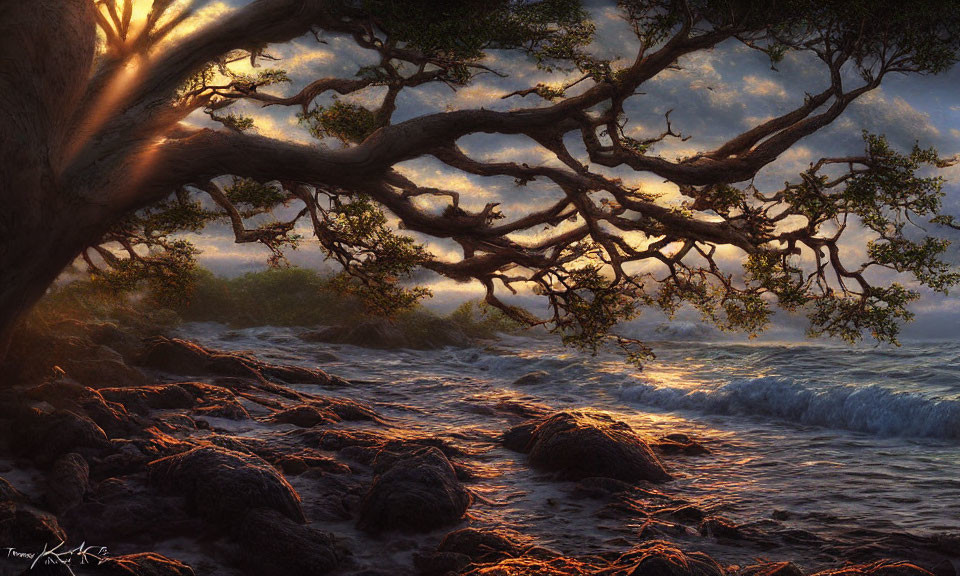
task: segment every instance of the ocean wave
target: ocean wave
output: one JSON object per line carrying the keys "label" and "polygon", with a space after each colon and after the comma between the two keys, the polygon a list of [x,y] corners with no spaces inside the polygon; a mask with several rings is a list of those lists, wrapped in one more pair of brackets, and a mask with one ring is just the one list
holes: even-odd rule
{"label": "ocean wave", "polygon": [[755,416],[773,418],[803,424],[887,436],[921,437],[960,440],[960,401],[927,397],[916,393],[899,392],[878,386],[839,386],[823,389],[813,389],[788,377],[763,377],[731,381],[712,390],[693,390],[646,384],[631,385],[622,390],[621,399],[626,402],[672,410],[689,410],[709,414]]}

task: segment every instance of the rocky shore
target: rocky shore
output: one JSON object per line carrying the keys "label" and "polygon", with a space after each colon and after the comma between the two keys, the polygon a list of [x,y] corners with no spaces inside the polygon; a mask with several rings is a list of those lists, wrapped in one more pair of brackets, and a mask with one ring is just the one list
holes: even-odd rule
{"label": "rocky shore", "polygon": [[[960,542],[864,534],[857,543],[832,543],[773,520],[767,525],[742,525],[697,506],[669,488],[676,462],[710,453],[710,441],[678,433],[654,438],[600,411],[560,411],[532,403],[501,402],[485,409],[513,422],[508,428],[454,430],[443,436],[424,435],[396,424],[375,406],[350,398],[362,385],[319,370],[264,361],[253,355],[212,350],[186,340],[144,333],[109,323],[64,322],[41,335],[26,335],[15,343],[3,372],[0,406],[0,544],[0,574],[210,575],[415,574],[423,575],[802,576],[810,562],[835,566],[815,573],[825,576],[955,576],[954,559]],[[608,540],[603,550],[575,554],[497,524],[497,511],[505,501],[475,486],[491,467],[471,442],[478,438],[516,453],[523,464],[565,487],[563,493],[598,521],[622,523],[624,536]],[[771,551],[782,545],[808,546],[811,557],[788,562],[733,563],[696,551],[698,538]],[[550,377],[535,373],[517,386]]]}

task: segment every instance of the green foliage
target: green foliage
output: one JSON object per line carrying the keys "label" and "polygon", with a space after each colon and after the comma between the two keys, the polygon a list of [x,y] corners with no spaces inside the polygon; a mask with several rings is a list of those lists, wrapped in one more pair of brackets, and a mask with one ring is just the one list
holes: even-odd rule
{"label": "green foliage", "polygon": [[162,250],[116,261],[111,267],[99,269],[92,274],[92,281],[117,294],[143,291],[149,300],[160,306],[168,307],[176,305],[188,297],[194,286],[196,266],[195,255],[199,252],[186,240],[176,240],[165,244]]}
{"label": "green foliage", "polygon": [[840,338],[851,343],[859,341],[865,331],[870,333],[874,339],[880,342],[898,343],[897,337],[902,323],[912,320],[913,314],[906,308],[909,303],[918,299],[919,294],[895,283],[888,287],[872,288],[864,299],[832,294],[814,300],[814,307],[809,316],[812,325],[808,332],[812,336],[827,335]]}
{"label": "green foliage", "polygon": [[313,137],[320,138],[329,136],[337,138],[345,143],[360,143],[376,130],[379,126],[376,113],[360,105],[345,102],[335,97],[333,103],[329,106],[318,106],[307,112],[299,115],[300,122],[306,126]]}
{"label": "green foliage", "polygon": [[278,326],[306,326],[343,323],[356,317],[356,310],[363,308],[358,299],[338,292],[327,278],[314,271],[295,267],[288,267],[248,273],[239,277],[229,279],[218,277],[203,269],[198,272],[194,290],[189,299],[176,307],[179,314],[187,321],[217,321],[240,327],[271,325]]}
{"label": "green foliage", "polygon": [[468,0],[460,2],[435,2],[431,0],[340,0],[338,9],[344,16],[357,18],[370,17],[393,39],[402,46],[443,62],[449,67],[447,80],[462,84],[470,79],[472,72],[465,64],[477,61],[490,49],[521,49],[535,57],[540,66],[550,68],[561,62],[571,62],[585,70],[600,66],[583,50],[592,40],[594,28],[578,0],[537,0],[527,1],[505,0]]}
{"label": "green foliage", "polygon": [[418,286],[407,287],[402,284],[428,257],[427,251],[410,237],[395,233],[389,226],[385,215],[378,205],[364,195],[347,202],[337,201],[329,219],[324,224],[325,232],[321,241],[330,256],[339,260],[346,270],[334,280],[340,290],[360,297],[371,310],[381,315],[389,316],[401,311],[411,309],[421,300],[431,295],[430,289]]}
{"label": "green foliage", "polygon": [[228,128],[237,132],[242,132],[254,128],[254,122],[253,118],[234,113],[230,113],[225,116],[210,115],[213,119],[219,122]]}
{"label": "green foliage", "polygon": [[264,184],[251,179],[241,178],[234,181],[229,187],[225,188],[224,192],[230,202],[242,208],[257,210],[267,210],[275,207],[283,203],[287,196],[281,188]]}
{"label": "green foliage", "polygon": [[501,333],[516,333],[526,327],[509,317],[501,310],[493,307],[481,300],[470,300],[463,303],[448,316],[448,320],[458,327],[468,336],[478,338],[492,338]]}
{"label": "green foliage", "polygon": [[745,278],[748,283],[753,283],[775,295],[780,307],[789,311],[797,310],[809,301],[808,287],[804,281],[801,268],[791,264],[789,255],[766,252],[758,252],[748,256],[744,263]]}

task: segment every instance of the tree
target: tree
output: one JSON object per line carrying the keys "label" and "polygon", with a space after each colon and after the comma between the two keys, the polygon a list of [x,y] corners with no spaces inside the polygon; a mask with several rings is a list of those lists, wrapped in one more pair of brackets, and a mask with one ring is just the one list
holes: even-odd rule
{"label": "tree", "polygon": [[[134,0],[0,0],[0,112],[4,134],[0,142],[0,334],[6,334],[65,268],[79,256],[102,277],[126,285],[148,278],[179,287],[194,251],[173,233],[220,219],[231,222],[238,242],[262,242],[282,261],[284,249],[300,241],[293,228],[300,219],[310,222],[321,247],[344,268],[343,286],[366,296],[372,307],[388,311],[414,303],[427,293],[404,282],[417,267],[486,286],[486,302],[527,323],[547,322],[570,342],[593,349],[612,337],[613,326],[651,304],[672,311],[686,301],[724,328],[759,331],[775,305],[809,313],[812,331],[856,339],[866,330],[881,340],[894,340],[915,291],[870,279],[875,266],[912,274],[917,282],[943,292],[959,278],[941,259],[948,243],[910,231],[910,221],[953,222],[940,212],[941,179],[924,170],[947,165],[933,150],[894,151],[881,136],[865,135],[865,151],[847,157],[822,159],[779,190],[758,190],[752,177],[800,140],[835,121],[853,101],[878,87],[891,74],[937,74],[955,63],[960,37],[960,6],[949,0],[919,0],[906,9],[893,0],[622,0],[616,5],[636,33],[635,59],[622,66],[595,58],[588,49],[595,28],[577,0],[494,0],[439,3],[422,0],[254,0],[197,31],[177,32],[191,14],[181,1],[153,0],[142,18]],[[653,153],[659,142],[680,137],[667,116],[664,131],[640,139],[629,136],[623,104],[682,57],[730,41],[766,53],[775,65],[789,51],[807,52],[823,63],[825,81],[794,110],[760,123],[716,148],[675,161]],[[493,48],[513,51],[545,68],[576,69],[582,76],[568,85],[537,85],[503,97],[537,104],[505,112],[484,109],[456,110],[392,122],[399,94],[431,82],[463,87],[478,73],[502,73],[485,64],[484,53]],[[397,163],[428,155],[465,174],[512,177],[520,187],[534,180],[553,183],[560,197],[554,204],[523,214],[504,214],[494,203],[475,213],[461,208],[457,192],[417,184],[395,170]],[[378,58],[353,76],[316,79],[293,96],[279,97],[270,87],[288,81],[282,69],[260,67],[255,75],[235,72],[236,61],[272,62],[268,46],[310,34],[346,36]],[[316,137],[339,140],[339,146],[308,146],[249,134],[252,120],[228,110],[243,100],[292,108]],[[560,163],[540,166],[471,159],[457,141],[475,132],[527,136],[554,155]],[[654,174],[676,185],[688,201],[673,207],[602,172],[607,167]],[[531,286],[550,302],[553,317],[543,321],[501,300],[499,292]],[[862,227],[873,231],[865,263],[847,263],[840,245],[848,230]],[[406,232],[455,241],[463,251],[457,261],[438,259]],[[296,204],[295,219],[248,228],[249,216]],[[744,271],[723,270],[715,255],[722,245],[743,251]],[[200,110],[219,122],[223,130],[189,129],[181,121]],[[425,209],[414,197],[450,198],[440,210]],[[374,91],[382,96],[369,108],[348,97]],[[521,239],[522,232],[550,229],[537,241]],[[570,151],[572,137],[585,152]],[[204,209],[204,194],[218,208]]]}

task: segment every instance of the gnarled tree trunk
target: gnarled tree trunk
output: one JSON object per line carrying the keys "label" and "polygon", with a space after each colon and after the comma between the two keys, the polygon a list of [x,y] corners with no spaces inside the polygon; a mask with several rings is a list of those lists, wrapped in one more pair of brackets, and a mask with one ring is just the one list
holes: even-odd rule
{"label": "gnarled tree trunk", "polygon": [[0,0],[0,196],[0,346],[7,343],[12,329],[20,317],[36,303],[57,276],[92,238],[106,228],[107,210],[94,204],[78,192],[83,183],[64,182],[62,178],[69,144],[75,129],[73,116],[90,76],[96,42],[93,3],[86,0]]}

